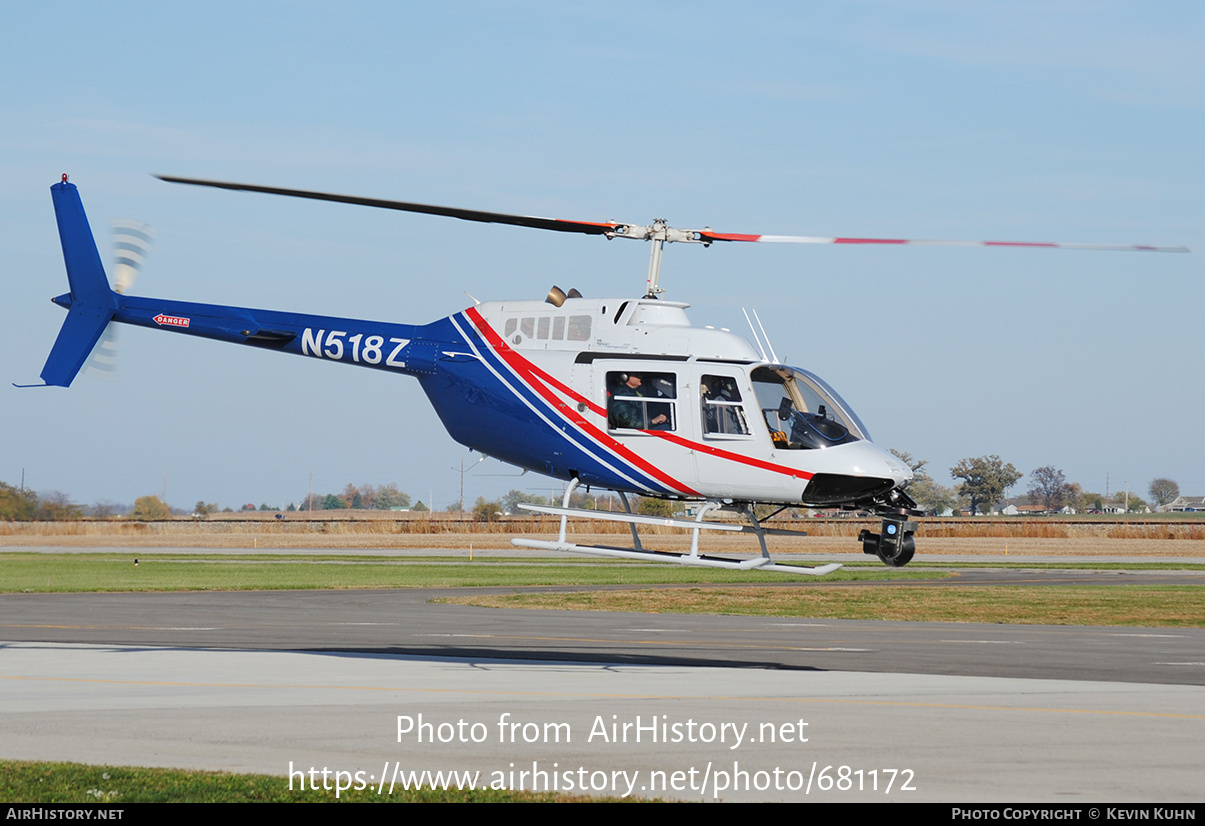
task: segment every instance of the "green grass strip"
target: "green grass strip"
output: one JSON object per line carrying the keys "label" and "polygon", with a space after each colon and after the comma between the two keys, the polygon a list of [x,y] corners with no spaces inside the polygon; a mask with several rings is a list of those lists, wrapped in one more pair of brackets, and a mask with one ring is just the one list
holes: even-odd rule
{"label": "green grass strip", "polygon": [[481,595],[438,600],[484,607],[587,610],[653,613],[689,613],[834,619],[1162,627],[1205,627],[1205,604],[1200,586],[1129,585],[1125,586],[1050,586],[938,587],[921,585],[902,588],[877,587],[793,589],[774,588],[638,590]]}
{"label": "green grass strip", "polygon": [[124,804],[155,803],[344,803],[557,802],[599,801],[620,802],[620,798],[604,798],[482,789],[445,791],[431,789],[403,790],[395,786],[393,793],[378,794],[375,788],[355,789],[339,792],[322,789],[290,790],[288,778],[253,774],[238,774],[155,768],[96,766],[71,763],[0,761],[0,802],[7,804],[103,804],[119,807]]}
{"label": "green grass strip", "polygon": [[[600,585],[749,582],[760,577],[770,583],[812,578],[765,572],[745,572],[661,564],[601,561],[591,565],[578,562],[530,564],[527,560],[466,562],[463,557],[448,557],[446,563],[433,564],[434,560],[368,557],[327,560],[303,556],[163,555],[139,556],[137,567],[131,554],[43,554],[7,553],[0,555],[0,593],[335,589],[468,587],[475,586]],[[879,567],[842,570],[824,577],[824,581],[936,579],[950,575],[942,570],[901,570]]]}

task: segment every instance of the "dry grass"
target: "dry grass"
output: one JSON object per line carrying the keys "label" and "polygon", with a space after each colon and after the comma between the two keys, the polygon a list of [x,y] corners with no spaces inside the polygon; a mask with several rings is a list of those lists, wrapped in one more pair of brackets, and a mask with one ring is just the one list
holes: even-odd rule
{"label": "dry grass", "polygon": [[[341,516],[312,519],[297,513],[277,521],[271,514],[223,515],[203,520],[182,519],[154,522],[114,520],[47,522],[0,522],[0,547],[80,547],[281,548],[382,549],[387,548],[506,549],[514,536],[554,539],[560,521],[553,517],[513,517],[489,524],[444,515],[398,514],[387,512],[356,512],[354,517]],[[1155,557],[1169,556],[1205,558],[1205,521],[1181,519],[1149,521],[1098,520],[1093,522],[1025,519],[923,520],[918,535],[918,550],[924,557],[946,554],[1003,554]],[[774,553],[862,554],[855,537],[862,528],[877,530],[877,521],[847,519],[814,519],[789,522],[790,527],[808,530],[807,538],[773,537],[770,541]],[[572,540],[585,544],[615,544],[629,533],[625,523],[578,521],[570,524]],[[640,533],[658,550],[681,551],[689,549],[689,533],[664,526],[641,526]],[[709,534],[702,540],[710,553],[754,552],[757,546],[754,537]]]}
{"label": "dry grass", "polygon": [[486,607],[588,610],[651,613],[688,613],[840,619],[1075,625],[1116,625],[1154,627],[1205,627],[1205,603],[1197,586],[1060,587],[942,587],[917,585],[905,588],[869,586],[832,586],[820,588],[684,588],[657,590],[607,591],[486,595],[440,600]]}

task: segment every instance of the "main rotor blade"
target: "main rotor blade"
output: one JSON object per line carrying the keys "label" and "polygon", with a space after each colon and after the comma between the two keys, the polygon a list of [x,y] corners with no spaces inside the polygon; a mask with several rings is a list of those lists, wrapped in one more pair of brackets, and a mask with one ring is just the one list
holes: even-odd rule
{"label": "main rotor blade", "polygon": [[275,187],[156,175],[161,181],[211,187],[230,190],[262,193],[358,205],[456,218],[469,221],[503,224],[590,235],[603,235],[618,230],[622,225],[612,222],[594,222],[574,221],[473,210],[451,207]]}
{"label": "main rotor blade", "polygon": [[702,230],[697,232],[701,240],[709,241],[815,244],[889,245],[967,246],[1045,248],[1088,250],[1163,252],[1190,252],[1189,248],[1183,246],[1167,247],[1144,245],[1109,245],[1076,243],[930,240],[795,236],[719,233],[709,230]]}

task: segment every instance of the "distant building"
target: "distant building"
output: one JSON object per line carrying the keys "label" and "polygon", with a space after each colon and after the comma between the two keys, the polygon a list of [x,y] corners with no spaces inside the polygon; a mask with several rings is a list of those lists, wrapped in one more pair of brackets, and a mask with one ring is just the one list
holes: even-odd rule
{"label": "distant building", "polygon": [[1043,505],[1019,504],[1010,504],[1001,510],[1001,514],[1010,516],[1025,515],[1031,516],[1038,515],[1046,515],[1050,513]]}
{"label": "distant building", "polygon": [[1181,496],[1170,503],[1158,509],[1162,512],[1194,512],[1205,511],[1205,496]]}

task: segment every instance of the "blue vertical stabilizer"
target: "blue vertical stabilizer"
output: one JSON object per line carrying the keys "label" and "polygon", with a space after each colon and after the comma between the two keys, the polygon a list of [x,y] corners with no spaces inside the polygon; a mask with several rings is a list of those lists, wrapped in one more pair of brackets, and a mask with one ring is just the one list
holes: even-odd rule
{"label": "blue vertical stabilizer", "polygon": [[55,303],[68,307],[68,316],[62,327],[41,374],[47,385],[68,386],[82,367],[118,307],[116,294],[111,290],[76,187],[65,180],[50,187],[52,195],[71,293],[55,298]]}

